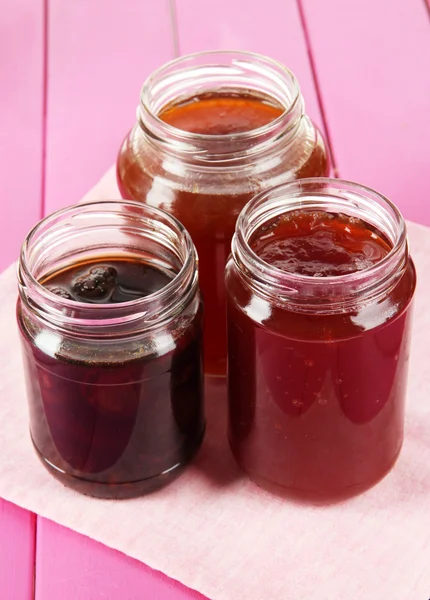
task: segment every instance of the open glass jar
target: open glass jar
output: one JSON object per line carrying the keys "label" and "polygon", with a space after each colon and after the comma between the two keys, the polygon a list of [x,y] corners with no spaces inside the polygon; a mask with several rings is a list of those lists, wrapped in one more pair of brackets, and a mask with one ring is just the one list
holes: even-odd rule
{"label": "open glass jar", "polygon": [[409,254],[404,221],[396,208],[383,196],[365,187],[343,181],[326,179],[309,179],[284,185],[259,195],[248,204],[239,217],[232,245],[232,255],[226,267],[229,357],[229,440],[238,464],[260,485],[293,495],[321,499],[333,499],[359,492],[379,480],[394,464],[402,445],[411,320],[411,305],[416,283],[415,269]]}
{"label": "open glass jar", "polygon": [[169,481],[194,455],[201,444],[204,428],[202,348],[202,307],[198,284],[197,257],[191,238],[177,220],[159,210],[136,203],[104,201],[78,205],[55,213],[40,222],[30,233],[23,244],[19,264],[19,293],[17,316],[22,342],[32,442],[40,459],[49,472],[66,485],[87,494],[107,498],[123,498],[143,494]]}
{"label": "open glass jar", "polygon": [[297,80],[291,72],[280,63],[260,55],[241,52],[212,52],[186,56],[167,64],[150,76],[143,86],[135,125],[120,149],[117,164],[118,185],[123,197],[138,200],[164,209],[180,220],[190,233],[198,251],[200,263],[200,283],[205,304],[205,372],[220,376],[225,373],[226,345],[224,270],[237,217],[242,208],[257,192],[286,181],[307,177],[327,175],[329,170],[327,151],[320,133],[305,113],[303,100]]}

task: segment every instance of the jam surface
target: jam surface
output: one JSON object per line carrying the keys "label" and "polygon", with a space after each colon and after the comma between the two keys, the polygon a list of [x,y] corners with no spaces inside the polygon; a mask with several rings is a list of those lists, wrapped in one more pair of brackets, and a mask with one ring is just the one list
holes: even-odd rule
{"label": "jam surface", "polygon": [[[172,214],[184,225],[191,235],[199,256],[199,279],[205,306],[205,334],[204,339],[205,371],[210,374],[225,375],[227,346],[225,318],[225,303],[224,272],[238,215],[247,202],[261,189],[269,186],[274,179],[278,184],[281,170],[283,180],[288,180],[327,175],[329,171],[329,162],[322,138],[317,133],[311,149],[304,150],[300,140],[290,143],[281,164],[277,168],[277,172],[262,158],[257,177],[239,175],[242,167],[238,166],[238,172],[225,172],[225,166],[208,163],[212,170],[208,180],[195,168],[188,172],[185,164],[181,169],[185,180],[177,182],[176,170],[172,177],[175,183],[169,181],[170,173],[163,173],[162,158],[159,162],[151,155],[144,159],[139,154],[139,129],[135,139],[127,138],[119,154],[117,166],[117,176],[119,188],[123,197],[133,199],[150,202]],[[226,135],[226,147],[222,150],[228,150],[229,135],[249,131],[264,126],[280,116],[284,110],[274,99],[243,91],[229,94],[218,92],[204,94],[170,105],[158,114],[161,119],[177,128],[196,133],[214,135]]]}
{"label": "jam surface", "polygon": [[55,274],[45,279],[42,284],[52,292],[64,298],[81,302],[111,304],[126,302],[145,297],[162,289],[174,276],[145,262],[114,259],[106,261],[94,261],[76,265]]}
{"label": "jam surface", "polygon": [[280,116],[284,111],[281,105],[262,100],[252,95],[238,94],[227,94],[223,95],[211,93],[192,98],[164,109],[159,113],[158,117],[170,125],[188,132],[207,135],[228,135],[246,132],[253,130],[268,124]]}
{"label": "jam surface", "polygon": [[[339,313],[303,311],[257,294],[244,284],[231,259],[226,272],[228,311],[229,358],[229,439],[234,454],[239,464],[258,484],[281,493],[308,499],[331,500],[357,493],[375,483],[392,467],[400,450],[403,438],[404,406],[409,356],[411,302],[415,286],[415,270],[411,261],[393,289],[376,302],[359,305]],[[386,255],[390,247],[385,237],[368,224],[337,214],[314,214],[303,212],[284,216],[256,232],[249,242],[253,250],[270,264],[293,273],[318,277],[342,275],[369,267]]]}
{"label": "jam surface", "polygon": [[[65,484],[87,494],[107,498],[133,497],[150,491],[169,481],[191,458],[200,446],[204,429],[201,350],[202,344],[202,310],[188,317],[181,315],[171,330],[156,328],[144,337],[98,341],[62,338],[58,332],[41,331],[32,342],[26,332],[26,318],[18,306],[18,319],[22,334],[29,403],[31,436],[40,459],[48,470]],[[74,265],[46,279],[43,284],[63,298],[95,303],[118,303],[145,296],[162,288],[172,277],[152,265],[135,260],[108,259]]]}
{"label": "jam surface", "polygon": [[377,263],[390,252],[390,245],[376,229],[360,219],[342,214],[302,210],[289,212],[265,226],[263,231],[257,231],[250,241],[250,246],[259,257],[267,263],[287,272],[316,277],[338,276],[345,275],[366,269]]}

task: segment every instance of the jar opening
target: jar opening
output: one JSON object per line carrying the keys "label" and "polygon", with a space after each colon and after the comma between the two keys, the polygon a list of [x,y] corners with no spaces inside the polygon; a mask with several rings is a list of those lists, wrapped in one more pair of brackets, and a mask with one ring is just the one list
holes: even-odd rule
{"label": "jar opening", "polygon": [[[394,286],[404,271],[408,254],[405,224],[399,211],[388,199],[369,188],[351,182],[325,178],[314,178],[282,185],[260,194],[250,201],[239,216],[232,245],[233,259],[243,267],[241,271],[248,273],[255,284],[263,293],[276,296],[280,301],[293,304],[304,309],[308,306],[315,310],[341,312],[356,303],[374,301]],[[286,271],[263,260],[251,247],[250,240],[255,232],[269,222],[292,211],[320,211],[328,213],[339,213],[358,218],[383,234],[392,248],[378,262],[361,270],[341,275],[322,276],[308,275]]]}
{"label": "jar opening", "polygon": [[[29,303],[40,318],[63,327],[111,327],[137,324],[149,326],[167,317],[190,292],[194,292],[197,285],[197,257],[191,238],[181,224],[173,217],[158,209],[130,201],[100,201],[81,204],[58,211],[39,222],[29,233],[22,246],[18,269],[19,292],[24,303]],[[53,275],[81,263],[91,261],[107,261],[111,259],[145,262],[168,273],[172,276],[167,284],[157,291],[133,300],[112,304],[82,302],[61,297],[53,293],[40,282]]]}
{"label": "jar opening", "polygon": [[[184,56],[168,63],[149,76],[142,89],[140,106],[138,110],[138,121],[143,131],[151,138],[165,144],[167,139],[175,146],[175,151],[209,153],[212,161],[217,155],[234,154],[245,150],[250,151],[250,141],[255,149],[268,140],[287,133],[296,127],[304,112],[304,106],[298,83],[292,72],[276,61],[257,54],[245,52],[220,51],[218,52],[207,52]],[[221,94],[229,93],[250,95],[264,100],[283,109],[281,114],[263,126],[231,134],[216,134],[196,133],[174,127],[160,118],[160,113],[166,108],[205,94],[217,92]],[[226,139],[233,143],[226,146]]]}

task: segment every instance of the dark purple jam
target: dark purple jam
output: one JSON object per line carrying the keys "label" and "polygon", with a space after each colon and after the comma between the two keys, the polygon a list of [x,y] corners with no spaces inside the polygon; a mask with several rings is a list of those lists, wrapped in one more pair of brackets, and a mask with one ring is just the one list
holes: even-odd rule
{"label": "dark purple jam", "polygon": [[[117,339],[87,340],[69,338],[66,334],[46,329],[30,341],[24,317],[19,304],[18,317],[24,341],[24,357],[29,395],[31,436],[39,457],[50,472],[68,486],[87,494],[107,498],[122,498],[141,495],[167,482],[190,460],[200,446],[204,430],[203,393],[201,348],[202,342],[202,307],[194,314],[180,313],[169,327],[162,325],[146,334]],[[46,288],[65,299],[98,304],[122,303],[144,297],[161,290],[174,276],[154,266],[134,259],[111,259],[76,264],[40,281]]]}

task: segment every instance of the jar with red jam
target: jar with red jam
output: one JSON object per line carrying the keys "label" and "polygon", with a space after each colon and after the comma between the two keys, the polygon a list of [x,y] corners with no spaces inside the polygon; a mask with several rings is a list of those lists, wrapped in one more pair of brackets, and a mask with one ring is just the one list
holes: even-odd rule
{"label": "jar with red jam", "polygon": [[19,264],[19,294],[17,316],[22,343],[31,437],[37,455],[48,471],[65,485],[88,495],[106,498],[123,498],[141,495],[168,483],[197,452],[204,434],[202,343],[202,307],[198,283],[197,256],[190,236],[177,220],[158,209],[131,202],[104,201],[78,205],[58,212],[42,220],[30,233],[23,244]]}
{"label": "jar with red jam", "polygon": [[239,217],[226,270],[229,357],[228,361],[229,439],[234,456],[241,467],[257,484],[270,490],[304,499],[331,500],[356,494],[380,480],[393,466],[402,447],[411,325],[411,308],[416,282],[415,268],[409,254],[405,224],[397,208],[380,194],[358,184],[322,178],[289,183],[259,195],[246,206]]}
{"label": "jar with red jam", "polygon": [[321,135],[304,111],[304,104],[297,80],[289,70],[274,60],[256,54],[237,52],[213,52],[186,56],[169,63],[151,75],[143,86],[135,125],[121,147],[117,162],[117,180],[122,196],[165,209],[183,223],[190,233],[198,251],[200,263],[200,283],[205,304],[205,372],[214,375],[225,375],[226,346],[224,271],[238,214],[247,202],[259,191],[290,180],[327,175],[329,170],[327,150]]}

